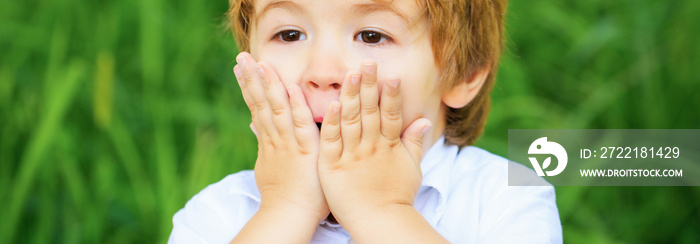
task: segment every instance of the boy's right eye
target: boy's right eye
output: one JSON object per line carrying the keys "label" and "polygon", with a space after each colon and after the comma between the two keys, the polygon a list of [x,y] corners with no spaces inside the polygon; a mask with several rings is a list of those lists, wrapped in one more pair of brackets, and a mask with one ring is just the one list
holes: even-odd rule
{"label": "boy's right eye", "polygon": [[306,35],[300,31],[296,30],[285,30],[278,32],[273,38],[278,39],[284,42],[292,42],[296,41],[305,40],[306,39]]}

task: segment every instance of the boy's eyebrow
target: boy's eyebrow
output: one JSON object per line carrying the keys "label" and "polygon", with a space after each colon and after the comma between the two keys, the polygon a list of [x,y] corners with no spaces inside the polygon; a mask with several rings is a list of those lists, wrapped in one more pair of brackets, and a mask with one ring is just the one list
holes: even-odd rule
{"label": "boy's eyebrow", "polygon": [[261,11],[256,17],[256,22],[258,22],[269,10],[277,8],[283,8],[295,13],[300,13],[302,14],[306,12],[304,8],[298,4],[291,1],[286,1],[282,0],[284,1],[274,1],[269,3],[263,7]]}
{"label": "boy's eyebrow", "polygon": [[[374,12],[380,12],[384,11],[392,13],[396,15],[401,18],[406,25],[409,25],[410,22],[408,17],[403,13],[394,7],[390,4],[374,3],[369,3],[365,4],[357,4],[352,6],[350,13],[357,15],[365,15]],[[302,14],[306,13],[305,8],[294,2],[286,0],[280,0],[271,2],[264,6],[259,14],[255,18],[257,23],[269,10],[276,8],[281,8],[286,9],[292,12]]]}
{"label": "boy's eyebrow", "polygon": [[407,16],[391,4],[381,3],[368,3],[366,4],[357,4],[352,7],[350,13],[354,14],[362,16],[362,15],[366,15],[373,12],[389,12],[394,14],[401,18],[406,25],[409,25],[410,22],[408,16]]}

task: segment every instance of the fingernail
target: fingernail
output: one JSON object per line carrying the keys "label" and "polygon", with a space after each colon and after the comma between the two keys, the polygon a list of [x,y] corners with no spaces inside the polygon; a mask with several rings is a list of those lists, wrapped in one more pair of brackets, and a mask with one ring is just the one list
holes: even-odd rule
{"label": "fingernail", "polygon": [[351,82],[353,85],[357,85],[359,83],[360,79],[360,75],[356,74],[353,74],[351,77]]}
{"label": "fingernail", "polygon": [[333,106],[333,110],[332,108],[334,114],[338,114],[339,113],[340,105],[338,104],[334,104]]}
{"label": "fingernail", "polygon": [[257,72],[260,76],[264,76],[264,70],[262,66],[258,65],[257,68]]}
{"label": "fingernail", "polygon": [[290,87],[287,87],[288,96],[291,97],[292,97],[293,93],[294,95],[293,91],[292,86],[288,86]]}
{"label": "fingernail", "polygon": [[432,124],[431,122],[427,122],[424,126],[422,130],[422,131],[421,135],[425,135],[428,131],[431,128]]}
{"label": "fingernail", "polygon": [[390,78],[389,81],[389,85],[393,88],[398,88],[399,86],[399,82],[400,82],[398,78]]}
{"label": "fingernail", "polygon": [[243,54],[239,54],[237,58],[236,59],[238,64],[242,65],[240,66],[245,66],[247,61],[246,60]]}
{"label": "fingernail", "polygon": [[373,74],[375,71],[376,67],[374,63],[366,63],[364,66],[364,68],[365,72],[369,74]]}

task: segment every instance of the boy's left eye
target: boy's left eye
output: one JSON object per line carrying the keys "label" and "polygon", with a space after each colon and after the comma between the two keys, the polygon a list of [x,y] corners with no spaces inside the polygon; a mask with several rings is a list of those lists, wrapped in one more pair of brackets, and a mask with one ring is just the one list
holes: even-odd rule
{"label": "boy's left eye", "polygon": [[296,30],[284,30],[275,34],[274,38],[278,39],[284,42],[293,42],[303,40],[305,40],[307,35],[300,31]]}
{"label": "boy's left eye", "polygon": [[379,45],[383,44],[387,42],[392,42],[393,40],[388,36],[382,33],[375,31],[370,30],[366,30],[358,33],[355,37],[355,39],[372,45]]}

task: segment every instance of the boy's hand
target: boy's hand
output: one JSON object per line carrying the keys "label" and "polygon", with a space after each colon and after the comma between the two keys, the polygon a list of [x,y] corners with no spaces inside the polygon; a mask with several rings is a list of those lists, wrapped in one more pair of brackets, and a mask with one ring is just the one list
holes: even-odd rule
{"label": "boy's hand", "polygon": [[325,116],[321,130],[321,144],[318,167],[320,179],[327,202],[334,215],[347,230],[355,223],[368,218],[379,211],[396,206],[413,206],[414,200],[422,180],[420,165],[422,149],[422,136],[432,124],[426,119],[419,119],[410,124],[401,136],[402,124],[400,86],[399,78],[392,78],[384,85],[379,106],[376,65],[374,62],[365,62],[362,68],[362,75],[358,72],[348,72],[342,87],[340,101],[330,104]]}
{"label": "boy's hand", "polygon": [[329,210],[319,182],[317,167],[319,147],[319,132],[300,87],[296,85],[291,85],[286,88],[270,65],[264,62],[256,63],[249,53],[240,53],[237,58],[238,65],[233,68],[245,101],[250,110],[252,118],[252,128],[258,140],[258,155],[254,171],[257,186],[261,195],[261,202],[260,211],[270,210],[276,213],[289,213],[313,218],[308,222],[317,224],[328,216]]}

